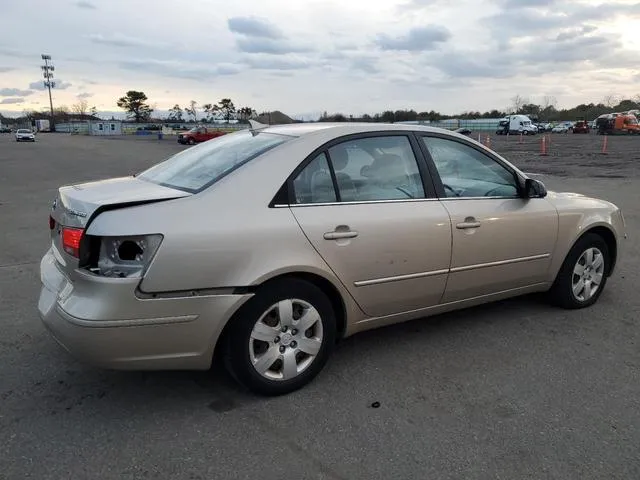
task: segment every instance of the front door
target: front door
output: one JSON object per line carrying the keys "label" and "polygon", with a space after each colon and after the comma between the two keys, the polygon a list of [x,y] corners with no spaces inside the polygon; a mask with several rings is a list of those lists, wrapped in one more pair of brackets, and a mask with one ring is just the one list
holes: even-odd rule
{"label": "front door", "polygon": [[451,252],[451,227],[448,213],[442,204],[425,192],[425,185],[408,136],[391,134],[387,136],[356,138],[332,146],[313,159],[300,173],[293,182],[295,202],[291,210],[310,242],[345,286],[366,314],[376,317],[418,309],[437,304],[441,300],[446,283]]}
{"label": "front door", "polygon": [[451,302],[535,285],[546,281],[557,236],[558,215],[554,206],[544,198],[520,198],[514,173],[508,165],[482,151],[479,147],[449,139],[434,137],[421,137],[440,176],[442,203],[449,213],[452,225],[452,253],[450,273],[443,302]]}

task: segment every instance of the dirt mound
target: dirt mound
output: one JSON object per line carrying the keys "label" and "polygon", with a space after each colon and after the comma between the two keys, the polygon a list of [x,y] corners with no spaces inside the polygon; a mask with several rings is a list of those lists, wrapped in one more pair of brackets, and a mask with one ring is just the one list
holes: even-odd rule
{"label": "dirt mound", "polygon": [[277,124],[288,124],[296,122],[291,118],[285,114],[280,111],[274,111],[272,112],[267,112],[263,113],[256,118],[257,121],[264,124],[274,125]]}

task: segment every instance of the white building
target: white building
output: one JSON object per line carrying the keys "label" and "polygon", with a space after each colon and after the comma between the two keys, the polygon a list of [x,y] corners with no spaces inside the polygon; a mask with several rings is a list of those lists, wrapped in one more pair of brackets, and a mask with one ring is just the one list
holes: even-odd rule
{"label": "white building", "polygon": [[106,121],[89,121],[89,135],[122,135],[122,122],[117,120],[110,120]]}

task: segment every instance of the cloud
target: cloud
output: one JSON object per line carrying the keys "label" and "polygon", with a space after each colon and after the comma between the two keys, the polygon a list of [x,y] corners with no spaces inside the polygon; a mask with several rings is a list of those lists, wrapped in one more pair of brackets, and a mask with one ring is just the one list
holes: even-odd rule
{"label": "cloud", "polygon": [[452,78],[508,78],[514,74],[514,69],[510,66],[506,60],[502,60],[498,57],[489,62],[485,55],[475,55],[465,52],[447,52],[433,59],[430,60],[430,64]]}
{"label": "cloud", "polygon": [[25,102],[24,98],[15,97],[17,98],[5,98],[1,100],[0,99],[0,104],[8,105],[11,104],[20,104]]}
{"label": "cloud", "polygon": [[557,3],[558,0],[503,0],[499,2],[505,9],[518,9],[526,7],[532,7],[537,8],[544,7],[548,7],[552,6]]}
{"label": "cloud", "polygon": [[231,17],[227,22],[229,30],[234,33],[251,37],[263,38],[275,40],[285,38],[279,28],[270,23],[266,20],[255,17]]}
{"label": "cloud", "polygon": [[233,75],[238,73],[242,70],[241,65],[221,63],[212,67],[205,65],[200,66],[188,63],[168,60],[127,60],[119,62],[120,67],[126,70],[139,71],[172,77],[189,79],[194,80],[209,80],[217,76]]}
{"label": "cloud", "polygon": [[84,9],[96,10],[97,8],[95,5],[85,0],[79,0],[74,4],[78,7]]}
{"label": "cloud", "polygon": [[[494,38],[508,46],[512,40],[519,40],[525,37],[535,35],[553,35],[558,40],[562,41],[595,31],[596,27],[592,25],[582,25],[586,22],[608,23],[618,17],[636,18],[640,17],[640,3],[621,3],[614,0],[597,5],[574,1],[542,0],[500,0],[503,10],[481,20],[481,25],[487,27]],[[559,28],[564,31],[558,33]]]}
{"label": "cloud", "polygon": [[82,99],[86,99],[91,97],[95,95],[92,93],[86,92],[84,92],[77,95],[77,98]]}
{"label": "cloud", "polygon": [[5,73],[14,70],[14,68],[10,67],[8,67],[0,66],[0,73]]}
{"label": "cloud", "polygon": [[[72,86],[72,83],[68,82],[58,79],[55,80],[55,85],[54,89],[63,90],[67,89]],[[36,81],[29,84],[29,89],[39,91],[43,91],[47,89],[44,85],[43,81]]]}
{"label": "cloud", "polygon": [[574,29],[566,31],[561,32],[556,36],[556,40],[560,42],[577,38],[596,31],[597,27],[590,25],[585,25],[578,29]]}
{"label": "cloud", "polygon": [[115,32],[109,35],[97,34],[91,34],[86,37],[93,43],[112,46],[129,48],[130,47],[143,47],[162,46],[164,43],[155,43],[135,37],[129,36],[119,32]]}
{"label": "cloud", "polygon": [[24,90],[16,88],[1,88],[0,91],[0,96],[9,97],[13,97],[18,96],[22,97],[32,95],[34,92],[30,90]]}
{"label": "cloud", "polygon": [[392,37],[386,34],[378,34],[377,43],[383,50],[403,50],[413,52],[433,50],[437,48],[439,44],[446,42],[451,38],[451,33],[444,27],[437,25],[428,25],[423,27],[417,27],[410,29],[407,35],[402,36]]}
{"label": "cloud", "polygon": [[239,50],[246,53],[265,53],[279,55],[290,53],[299,53],[312,51],[312,47],[301,44],[297,45],[285,40],[273,40],[261,38],[237,38],[236,43]]}
{"label": "cloud", "polygon": [[251,68],[263,70],[295,70],[308,68],[312,65],[308,60],[304,59],[291,57],[291,58],[284,57],[262,56],[250,56],[244,60],[244,63],[251,67]]}
{"label": "cloud", "polygon": [[28,58],[32,56],[31,53],[29,53],[19,49],[0,46],[0,55],[18,58]]}

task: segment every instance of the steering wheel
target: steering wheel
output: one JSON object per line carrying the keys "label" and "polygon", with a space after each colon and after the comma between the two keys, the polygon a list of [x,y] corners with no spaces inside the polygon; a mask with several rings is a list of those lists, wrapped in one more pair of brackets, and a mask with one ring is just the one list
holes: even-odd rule
{"label": "steering wheel", "polygon": [[414,196],[403,188],[404,187],[394,187],[398,190],[405,194],[409,198],[414,198]]}
{"label": "steering wheel", "polygon": [[494,196],[494,192],[498,191],[501,187],[495,187],[484,194],[485,198],[486,197]]}
{"label": "steering wheel", "polygon": [[458,197],[460,196],[458,192],[448,185],[443,183],[443,187],[447,190],[453,193],[454,196]]}

